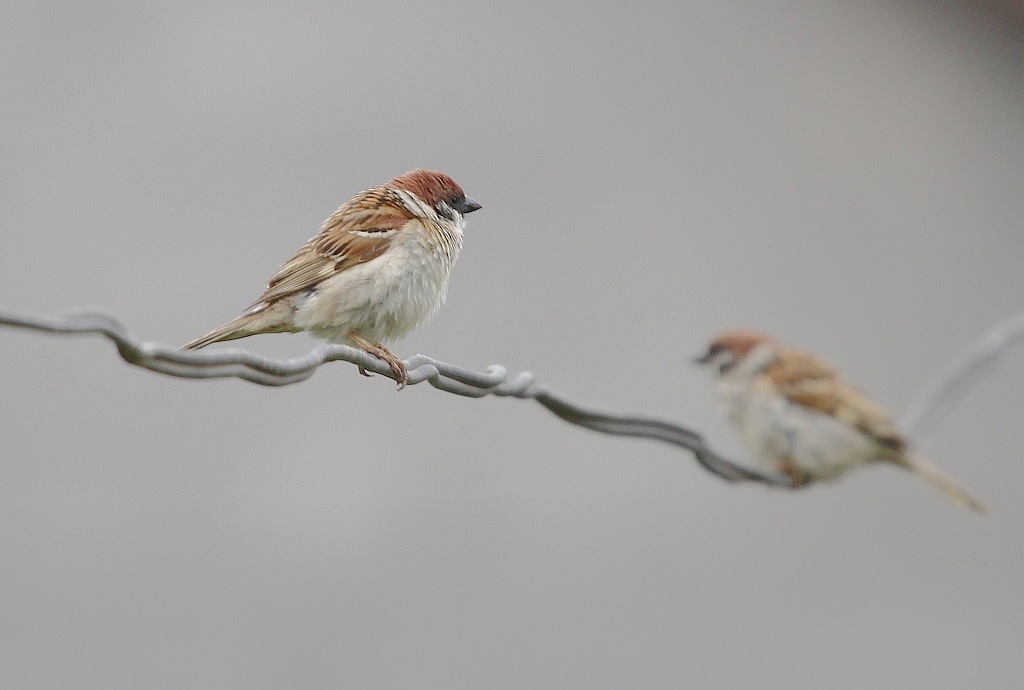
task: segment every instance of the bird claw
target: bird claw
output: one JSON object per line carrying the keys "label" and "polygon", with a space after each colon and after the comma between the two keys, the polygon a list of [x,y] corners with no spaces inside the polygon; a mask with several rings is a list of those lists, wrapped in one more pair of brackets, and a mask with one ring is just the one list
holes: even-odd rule
{"label": "bird claw", "polygon": [[397,387],[399,391],[406,386],[408,382],[408,375],[407,368],[402,360],[395,358],[391,360],[386,360],[391,368],[392,372],[395,376],[398,385]]}
{"label": "bird claw", "polygon": [[388,364],[400,390],[406,386],[408,382],[408,377],[407,368],[403,361],[386,348],[380,345],[376,345],[370,353],[378,357]]}
{"label": "bird claw", "polygon": [[[407,368],[403,361],[388,349],[382,345],[378,344],[373,344],[356,334],[350,333],[348,336],[350,340],[356,344],[364,351],[382,360],[387,363],[398,385],[399,391],[406,386],[408,382],[408,375]],[[361,365],[358,371],[365,376],[370,376]]]}

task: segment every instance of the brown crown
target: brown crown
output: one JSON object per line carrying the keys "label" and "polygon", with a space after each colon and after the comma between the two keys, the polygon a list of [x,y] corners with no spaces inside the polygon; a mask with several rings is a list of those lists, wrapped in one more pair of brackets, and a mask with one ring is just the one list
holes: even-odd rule
{"label": "brown crown", "polygon": [[433,206],[440,200],[455,197],[461,198],[465,196],[461,187],[450,177],[442,172],[426,169],[415,169],[397,177],[388,182],[385,186],[401,189],[410,192],[426,204]]}

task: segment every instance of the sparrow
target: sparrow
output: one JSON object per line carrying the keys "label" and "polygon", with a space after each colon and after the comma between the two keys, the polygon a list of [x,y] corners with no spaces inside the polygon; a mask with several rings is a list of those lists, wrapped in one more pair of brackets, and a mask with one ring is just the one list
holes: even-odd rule
{"label": "sparrow", "polygon": [[889,411],[842,378],[832,364],[800,349],[784,346],[767,334],[736,329],[719,335],[696,362],[714,367],[718,391],[727,417],[735,425],[750,453],[767,468],[786,475],[794,487],[837,478],[855,467],[885,461],[916,473],[946,495],[956,505],[983,512],[985,506],[938,467],[913,452]]}
{"label": "sparrow", "polygon": [[265,292],[236,318],[184,345],[182,349],[199,349],[210,344],[259,334],[306,331],[326,341],[354,346],[387,362],[401,389],[408,381],[406,365],[383,344],[404,336],[435,313],[446,298],[449,275],[461,249],[465,224],[464,216],[481,208],[450,176],[434,170],[416,169],[353,196],[324,221],[318,234],[309,239],[269,280]]}

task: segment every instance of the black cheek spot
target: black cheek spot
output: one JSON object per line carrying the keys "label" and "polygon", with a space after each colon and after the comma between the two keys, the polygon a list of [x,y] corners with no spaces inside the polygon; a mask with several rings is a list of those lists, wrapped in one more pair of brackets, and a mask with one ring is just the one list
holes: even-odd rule
{"label": "black cheek spot", "polygon": [[438,203],[435,209],[439,216],[443,217],[453,222],[454,217],[452,209],[445,203]]}

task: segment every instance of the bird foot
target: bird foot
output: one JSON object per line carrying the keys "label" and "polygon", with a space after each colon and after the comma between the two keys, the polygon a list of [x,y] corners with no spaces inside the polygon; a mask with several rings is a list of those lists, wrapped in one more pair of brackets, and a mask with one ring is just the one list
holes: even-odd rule
{"label": "bird foot", "polygon": [[[383,345],[371,343],[360,336],[350,333],[348,337],[361,349],[368,353],[382,360],[388,364],[400,390],[406,386],[408,382],[408,375],[407,368],[403,361]],[[360,373],[365,376],[371,376],[363,367],[358,367]]]}
{"label": "bird foot", "polygon": [[808,473],[804,471],[794,462],[790,460],[785,460],[778,463],[778,471],[789,479],[790,485],[794,489],[804,487],[812,483],[813,479]]}

